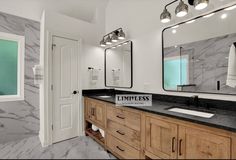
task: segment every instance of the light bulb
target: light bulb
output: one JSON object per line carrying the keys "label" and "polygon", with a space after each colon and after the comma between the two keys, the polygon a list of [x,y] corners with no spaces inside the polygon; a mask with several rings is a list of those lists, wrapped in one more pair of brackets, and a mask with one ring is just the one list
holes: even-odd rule
{"label": "light bulb", "polygon": [[200,10],[204,9],[208,6],[209,2],[209,0],[194,0],[194,6],[196,10]]}

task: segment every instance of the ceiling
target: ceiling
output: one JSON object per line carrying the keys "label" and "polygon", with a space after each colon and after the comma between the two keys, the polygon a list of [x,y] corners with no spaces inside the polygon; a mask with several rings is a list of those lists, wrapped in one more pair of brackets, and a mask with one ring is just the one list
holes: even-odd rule
{"label": "ceiling", "polygon": [[89,22],[93,21],[96,11],[97,7],[103,7],[105,8],[108,2],[108,0],[0,0],[0,11],[19,16],[35,20],[40,21],[41,14],[44,9],[61,13],[71,17],[84,20]]}
{"label": "ceiling", "polygon": [[[100,9],[105,9],[109,1],[126,1],[132,3],[140,2],[141,1],[145,1],[150,2],[150,5],[153,5],[153,1],[149,0],[0,0],[0,11],[7,13],[34,20],[39,21],[43,10],[46,9],[46,10],[58,12],[68,16],[83,20],[88,22],[92,22],[93,21],[96,14],[96,9],[99,7],[103,7]],[[231,2],[235,2],[236,0],[210,0],[210,6],[207,8],[210,10]],[[158,12],[162,12],[165,4],[173,0],[161,0],[161,1],[156,3],[160,9],[156,12],[158,15]],[[187,18],[198,14],[201,13],[192,9],[192,7],[189,9],[191,9],[190,13]],[[176,3],[168,8],[172,14],[174,14],[174,10],[178,3]],[[172,23],[183,19],[179,18],[178,19],[178,20],[173,16],[174,21],[173,19]],[[207,10],[205,10],[201,12],[205,12]],[[183,1],[187,2],[187,0]],[[143,6],[146,7],[148,6]]]}

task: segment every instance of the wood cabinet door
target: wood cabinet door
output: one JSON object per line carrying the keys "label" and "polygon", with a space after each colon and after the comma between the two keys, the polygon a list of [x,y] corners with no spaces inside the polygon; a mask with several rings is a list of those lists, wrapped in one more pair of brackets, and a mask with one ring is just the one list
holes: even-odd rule
{"label": "wood cabinet door", "polygon": [[230,142],[231,144],[230,138],[221,136],[204,131],[196,129],[180,126],[179,129],[179,140],[178,145],[179,143],[179,149],[178,158],[181,159],[230,159],[230,153],[231,149]]}
{"label": "wood cabinet door", "polygon": [[95,116],[95,123],[99,124],[100,126],[104,128],[105,126],[106,115],[105,112],[105,104],[103,103],[96,102],[95,105],[95,114],[94,112]]}
{"label": "wood cabinet door", "polygon": [[146,131],[146,146],[145,146],[147,151],[152,153],[158,157],[162,158],[163,159],[176,159],[177,157],[177,135],[178,129],[177,125],[158,119],[147,116],[146,119],[146,123],[145,127]]}
{"label": "wood cabinet door", "polygon": [[95,105],[92,100],[87,99],[85,102],[85,104],[86,118],[87,118],[93,121],[95,120]]}

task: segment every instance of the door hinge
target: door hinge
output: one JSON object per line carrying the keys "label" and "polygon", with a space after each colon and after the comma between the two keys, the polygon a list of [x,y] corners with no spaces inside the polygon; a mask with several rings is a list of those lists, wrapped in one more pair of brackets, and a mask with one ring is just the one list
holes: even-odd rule
{"label": "door hinge", "polygon": [[51,85],[51,90],[53,90],[53,85]]}
{"label": "door hinge", "polygon": [[54,129],[52,124],[51,128],[52,126],[52,131]]}
{"label": "door hinge", "polygon": [[56,44],[52,44],[52,50],[53,50],[55,46],[56,48]]}

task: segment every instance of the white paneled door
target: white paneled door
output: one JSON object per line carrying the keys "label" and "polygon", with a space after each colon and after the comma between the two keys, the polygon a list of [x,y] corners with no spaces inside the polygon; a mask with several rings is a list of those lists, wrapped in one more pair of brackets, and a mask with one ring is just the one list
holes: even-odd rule
{"label": "white paneled door", "polygon": [[53,82],[52,88],[53,98],[53,143],[54,143],[68,139],[78,136],[78,102],[79,98],[78,87],[78,41],[68,39],[59,37],[53,37],[53,54],[52,58],[53,58],[52,72],[53,78],[52,76]]}

